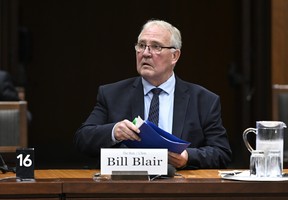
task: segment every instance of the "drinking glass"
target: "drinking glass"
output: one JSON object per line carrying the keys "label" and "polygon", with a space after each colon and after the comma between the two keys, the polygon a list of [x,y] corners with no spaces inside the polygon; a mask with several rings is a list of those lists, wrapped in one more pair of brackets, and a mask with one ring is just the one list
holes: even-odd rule
{"label": "drinking glass", "polygon": [[263,177],[265,176],[265,155],[263,150],[254,150],[251,152],[250,161],[250,176]]}
{"label": "drinking glass", "polygon": [[281,154],[280,150],[270,150],[268,153],[267,159],[266,172],[267,177],[282,177],[282,173],[281,158]]}

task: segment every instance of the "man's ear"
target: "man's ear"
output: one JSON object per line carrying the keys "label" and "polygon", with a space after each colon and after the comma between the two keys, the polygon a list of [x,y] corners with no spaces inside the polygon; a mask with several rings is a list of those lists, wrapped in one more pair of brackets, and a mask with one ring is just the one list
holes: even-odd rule
{"label": "man's ear", "polygon": [[174,62],[176,63],[180,57],[181,53],[180,49],[176,49],[172,54]]}

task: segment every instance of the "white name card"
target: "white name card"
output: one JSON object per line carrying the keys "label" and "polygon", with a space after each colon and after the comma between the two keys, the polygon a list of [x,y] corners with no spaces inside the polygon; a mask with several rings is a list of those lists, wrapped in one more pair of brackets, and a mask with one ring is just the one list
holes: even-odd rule
{"label": "white name card", "polygon": [[168,152],[167,149],[150,149],[128,148],[102,148],[101,151],[101,169],[100,167],[101,174],[107,175],[112,174],[112,171],[147,171],[149,175],[167,175]]}

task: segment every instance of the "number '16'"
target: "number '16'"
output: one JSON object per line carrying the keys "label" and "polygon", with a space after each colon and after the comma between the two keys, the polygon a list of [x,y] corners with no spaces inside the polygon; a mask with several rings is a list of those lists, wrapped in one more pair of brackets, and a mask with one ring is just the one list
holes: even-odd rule
{"label": "number '16'", "polygon": [[29,157],[31,156],[29,154],[25,156],[24,160],[23,158],[23,154],[19,154],[17,157],[17,160],[18,158],[20,162],[19,165],[19,166],[23,167],[22,166],[26,167],[30,167],[32,165],[32,161]]}

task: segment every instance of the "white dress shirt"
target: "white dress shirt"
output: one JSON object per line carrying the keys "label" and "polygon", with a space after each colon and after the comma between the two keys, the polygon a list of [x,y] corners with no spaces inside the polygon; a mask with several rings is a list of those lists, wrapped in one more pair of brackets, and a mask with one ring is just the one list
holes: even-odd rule
{"label": "white dress shirt", "polygon": [[[174,99],[175,81],[176,83],[174,72],[173,75],[165,82],[158,87],[164,90],[160,93],[159,98],[159,120],[158,127],[172,134],[173,114]],[[148,118],[150,105],[153,95],[152,91],[151,90],[156,87],[152,85],[143,78],[142,77],[142,82],[144,89],[144,101],[145,105],[144,109],[144,115],[146,121]]]}

